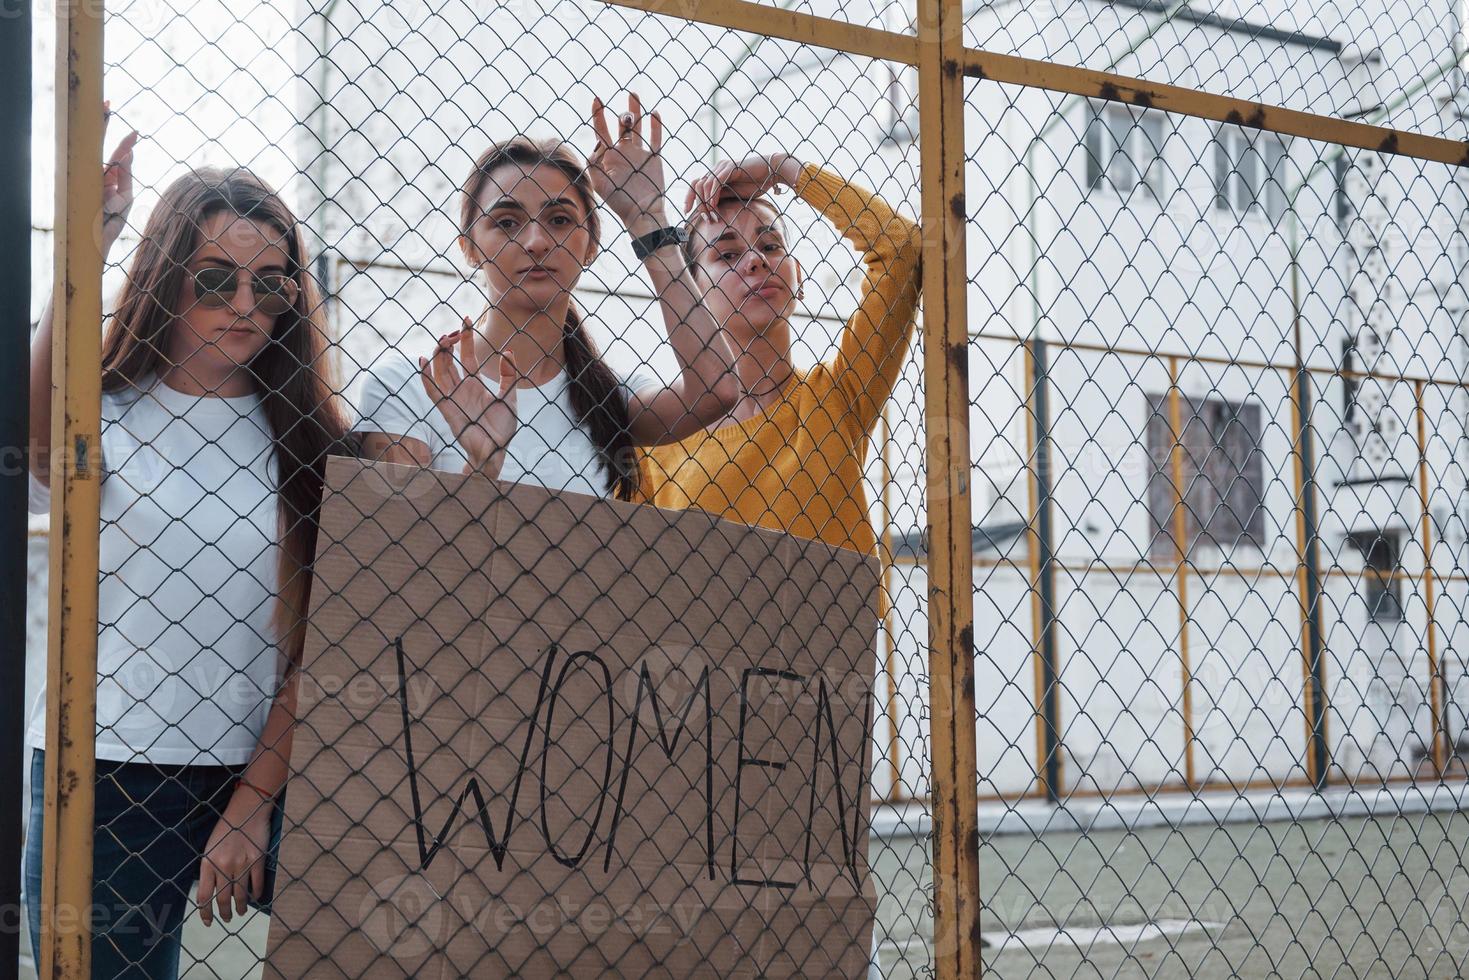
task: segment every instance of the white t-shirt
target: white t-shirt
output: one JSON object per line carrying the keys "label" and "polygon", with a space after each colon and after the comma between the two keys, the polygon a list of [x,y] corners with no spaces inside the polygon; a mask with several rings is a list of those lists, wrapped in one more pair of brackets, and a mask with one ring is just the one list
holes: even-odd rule
{"label": "white t-shirt", "polygon": [[[270,622],[276,600],[280,543],[276,467],[271,430],[258,397],[195,397],[150,380],[137,388],[102,395],[102,465],[96,757],[100,759],[161,764],[238,765],[248,761],[257,744],[276,689],[279,651]],[[28,743],[44,747],[44,689],[29,725]],[[30,511],[43,514],[49,508],[50,490],[31,477]]]}
{"label": "white t-shirt", "polygon": [[[607,476],[588,432],[581,426],[571,401],[568,375],[563,371],[542,386],[518,388],[516,395],[519,426],[507,447],[500,480],[537,484],[549,490],[572,491],[595,496],[609,496]],[[460,473],[469,461],[448,423],[423,387],[419,366],[400,352],[389,351],[373,366],[362,387],[356,430],[419,439],[429,448],[431,468]],[[655,382],[638,372],[622,385],[627,395]]]}

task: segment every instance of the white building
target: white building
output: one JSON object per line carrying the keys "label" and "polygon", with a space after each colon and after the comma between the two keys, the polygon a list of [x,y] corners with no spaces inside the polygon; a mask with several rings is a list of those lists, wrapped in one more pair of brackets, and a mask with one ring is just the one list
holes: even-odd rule
{"label": "white building", "polygon": [[[1060,755],[1065,791],[1304,779],[1307,749],[1291,368],[1297,353],[1316,369],[1311,431],[1314,441],[1327,747],[1338,777],[1371,779],[1419,772],[1431,729],[1426,594],[1413,384],[1344,380],[1334,368],[1464,381],[1464,186],[1449,168],[1042,91],[971,81],[967,120],[974,533],[981,794],[1012,797],[1041,790],[1029,532],[1034,428],[1020,339],[1047,340]],[[366,369],[388,344],[417,352],[483,303],[454,248],[457,185],[488,142],[522,131],[590,148],[589,102],[634,88],[666,119],[668,172],[684,180],[712,156],[782,148],[856,178],[917,216],[919,189],[914,71],[583,1],[500,3],[317,2],[256,7],[216,38],[198,31],[229,16],[176,18],[145,2],[109,12],[107,91],[122,119],[153,138],[139,150],[140,216],[179,167],[237,159],[278,183],[312,226],[349,370]],[[1342,20],[1334,7],[1080,0],[1067,4],[977,6],[965,23],[969,44],[1462,139],[1459,6],[1367,3]],[[878,720],[875,789],[881,796],[926,794],[927,676],[922,555],[924,435],[917,355],[888,410],[885,459],[872,459],[870,496],[900,558],[893,575],[891,715]],[[1433,644],[1445,677],[1443,724],[1453,741],[1466,724],[1462,654],[1464,531],[1465,400],[1455,389],[1424,385],[1435,606]],[[581,297],[614,365],[673,367],[646,282],[610,214],[604,251]],[[814,213],[790,208],[809,279],[797,359],[825,359],[858,297],[855,258]],[[1177,355],[1189,550],[1186,705],[1177,579],[1173,574],[1168,355]],[[800,8],[903,31],[907,7],[813,1]],[[38,146],[50,139],[48,110],[37,107]],[[1387,580],[1362,570],[1369,560],[1404,574]],[[38,201],[49,175],[37,160]]]}

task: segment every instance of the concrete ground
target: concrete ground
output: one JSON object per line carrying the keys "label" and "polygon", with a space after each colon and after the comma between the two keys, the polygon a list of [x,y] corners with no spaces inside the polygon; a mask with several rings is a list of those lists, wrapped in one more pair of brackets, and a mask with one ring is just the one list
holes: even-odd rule
{"label": "concrete ground", "polygon": [[[1280,823],[1245,823],[1094,832],[992,836],[981,845],[985,970],[990,977],[1457,977],[1469,970],[1469,814],[1454,812]],[[885,978],[930,977],[932,920],[927,840],[898,836],[873,841],[872,858],[879,891],[880,958]],[[265,917],[254,914],[226,929],[204,929],[194,917],[186,930],[186,978],[257,977],[267,929]]]}
{"label": "concrete ground", "polygon": [[[988,838],[982,845],[980,869],[987,977],[1459,977],[1469,970],[1469,814],[1457,812],[1290,823],[1246,823],[1034,836],[1010,834]],[[888,887],[879,909],[884,975],[891,978],[927,976],[931,963],[926,840],[893,841],[872,847],[878,876]]]}

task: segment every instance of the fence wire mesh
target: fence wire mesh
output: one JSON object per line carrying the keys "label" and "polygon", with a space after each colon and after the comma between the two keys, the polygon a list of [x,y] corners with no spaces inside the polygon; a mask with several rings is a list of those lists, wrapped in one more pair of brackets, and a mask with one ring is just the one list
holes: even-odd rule
{"label": "fence wire mesh", "polygon": [[[964,201],[967,419],[934,419],[924,403],[931,325],[914,316],[939,217],[923,211],[915,5],[841,1],[768,4],[772,36],[787,30],[776,11],[821,16],[811,44],[716,26],[741,4],[297,2],[172,5],[138,0],[105,11],[106,154],[133,129],[132,202],[106,260],[93,975],[690,975],[931,977],[954,951],[935,931],[934,835],[978,849],[983,966],[998,976],[1457,975],[1465,970],[1465,598],[1466,185],[1460,167],[1276,131],[1279,107],[1465,141],[1462,5],[1127,1],[964,5],[965,47],[1035,60],[1029,85],[971,77],[963,82]],[[950,431],[966,433],[973,572],[977,846],[929,818],[935,783],[930,569],[952,546],[930,535],[931,454]],[[1057,91],[1072,66],[1261,103],[1260,116],[1213,120],[1202,104]],[[274,912],[202,914],[199,893],[239,870],[254,898],[274,893]],[[633,91],[661,121],[661,180],[630,177],[657,137],[650,117],[624,140],[616,117]],[[42,755],[32,768],[27,900],[40,913]],[[276,597],[313,578],[299,673]],[[461,329],[485,384],[418,364]],[[487,147],[523,135],[576,156],[485,163]],[[301,543],[326,482],[312,577],[282,558]],[[630,240],[668,223],[692,240],[637,257]],[[521,379],[511,425],[492,352],[504,347]],[[598,152],[593,99],[616,135],[599,176],[580,176]],[[861,53],[846,28],[887,30],[891,61]],[[39,17],[38,91],[47,92],[58,47]],[[714,194],[714,213],[692,214],[685,193]],[[568,296],[586,332],[567,339]],[[43,693],[29,742],[44,743]],[[922,297],[930,321],[951,297]]]}

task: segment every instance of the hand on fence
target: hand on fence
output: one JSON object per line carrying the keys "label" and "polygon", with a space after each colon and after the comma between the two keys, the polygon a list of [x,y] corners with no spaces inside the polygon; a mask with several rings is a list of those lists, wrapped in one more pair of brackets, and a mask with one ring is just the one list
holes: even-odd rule
{"label": "hand on fence", "polygon": [[664,198],[665,181],[661,156],[663,133],[661,119],[656,111],[649,113],[649,140],[645,142],[642,135],[643,114],[640,99],[635,93],[629,93],[627,112],[619,117],[618,136],[614,140],[606,122],[603,102],[594,97],[591,121],[599,142],[588,162],[593,188],[622,221],[632,235],[638,236],[667,226]]}
{"label": "hand on fence", "polygon": [[[478,363],[474,358],[474,329],[466,317],[464,328],[441,339],[431,359],[419,358],[422,381],[430,399],[437,405],[470,461],[465,473],[479,472],[492,478],[498,477],[503,464],[505,452],[518,427],[516,384],[520,376],[509,352],[500,354],[498,393],[479,371],[468,366]],[[460,348],[459,360],[466,366],[462,375],[455,361],[453,346],[457,340]]]}
{"label": "hand on fence", "polygon": [[[126,224],[126,218],[133,202],[133,178],[132,173],[133,149],[139,138],[139,133],[133,129],[116,147],[103,170],[101,244],[104,260]],[[103,136],[105,142],[106,128],[111,119],[110,103],[104,103]]]}
{"label": "hand on fence", "polygon": [[802,163],[785,152],[766,155],[755,155],[738,162],[728,160],[717,163],[709,174],[694,180],[685,200],[685,211],[691,215],[705,211],[712,212],[721,199],[735,198],[748,200],[766,193],[774,189],[778,191],[782,185],[794,187],[800,177]]}
{"label": "hand on fence", "polygon": [[237,789],[211,833],[201,863],[197,898],[202,924],[212,926],[216,905],[221,919],[226,923],[230,922],[234,913],[245,914],[249,899],[261,897],[264,886],[266,849],[269,845],[271,805],[254,792]]}

